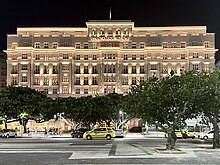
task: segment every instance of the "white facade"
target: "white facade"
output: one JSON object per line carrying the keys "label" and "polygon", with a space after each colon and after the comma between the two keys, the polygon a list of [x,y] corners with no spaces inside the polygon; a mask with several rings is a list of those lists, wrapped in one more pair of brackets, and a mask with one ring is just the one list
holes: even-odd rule
{"label": "white facade", "polygon": [[208,70],[214,66],[215,56],[215,37],[214,33],[206,33],[206,26],[157,27],[134,27],[134,22],[128,21],[117,21],[112,20],[108,21],[90,21],[86,23],[86,28],[27,28],[17,28],[17,34],[9,34],[8,38],[6,51],[8,56],[7,63],[7,85],[27,86],[38,90],[47,92],[49,96],[54,97],[82,96],[99,94],[100,95],[114,92],[119,93],[126,93],[129,89],[131,85],[139,84],[153,75],[158,77],[165,76],[173,70],[177,75],[184,71],[193,70]]}

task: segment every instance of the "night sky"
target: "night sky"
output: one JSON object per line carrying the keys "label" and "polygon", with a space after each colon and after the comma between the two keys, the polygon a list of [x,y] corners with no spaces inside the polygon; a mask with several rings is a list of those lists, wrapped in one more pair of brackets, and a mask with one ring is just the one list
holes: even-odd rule
{"label": "night sky", "polygon": [[[112,16],[112,20],[132,20],[136,26],[154,27],[155,26],[177,26],[186,25],[192,26],[196,25],[201,26],[207,26],[208,32],[212,32],[216,33],[216,48],[220,49],[220,0],[110,0],[99,0],[45,0],[0,0],[0,18],[1,22],[0,27],[0,50],[6,50],[6,34],[16,34],[16,27],[50,27],[52,26],[61,27],[65,26],[70,27],[86,27],[85,23],[89,20],[109,20],[109,9],[111,3]],[[216,56],[217,62],[220,58],[220,53]]]}

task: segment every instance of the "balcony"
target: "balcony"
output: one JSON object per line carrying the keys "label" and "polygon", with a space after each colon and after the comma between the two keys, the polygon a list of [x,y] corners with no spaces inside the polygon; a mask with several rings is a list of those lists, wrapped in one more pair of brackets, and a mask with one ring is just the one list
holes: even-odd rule
{"label": "balcony", "polygon": [[17,70],[13,70],[12,69],[11,74],[18,74],[18,71]]}

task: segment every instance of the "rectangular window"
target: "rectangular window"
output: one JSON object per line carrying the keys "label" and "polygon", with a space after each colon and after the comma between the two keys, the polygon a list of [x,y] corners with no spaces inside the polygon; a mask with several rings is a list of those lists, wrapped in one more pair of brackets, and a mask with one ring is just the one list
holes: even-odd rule
{"label": "rectangular window", "polygon": [[67,54],[63,54],[63,59],[69,59],[69,55]]}
{"label": "rectangular window", "polygon": [[145,43],[144,42],[140,42],[140,48],[145,48]]}
{"label": "rectangular window", "polygon": [[86,43],[88,42],[84,43],[83,47],[84,45],[84,49],[88,49],[88,43]]}
{"label": "rectangular window", "polygon": [[84,77],[84,85],[88,85],[88,77]]}
{"label": "rectangular window", "polygon": [[49,78],[48,77],[44,77],[43,84],[44,85],[49,85]]}
{"label": "rectangular window", "polygon": [[17,69],[17,65],[13,65],[12,68],[11,74],[17,74],[18,73]]}
{"label": "rectangular window", "polygon": [[128,49],[128,43],[123,43],[123,49]]}
{"label": "rectangular window", "polygon": [[80,94],[80,89],[78,87],[75,92],[75,94]]}
{"label": "rectangular window", "polygon": [[17,77],[12,77],[12,81],[11,85],[17,85]]}
{"label": "rectangular window", "polygon": [[167,48],[168,47],[168,43],[167,42],[163,42],[162,44],[163,48]]}
{"label": "rectangular window", "polygon": [[49,68],[47,64],[45,67],[44,65],[44,74],[49,74]]}
{"label": "rectangular window", "polygon": [[185,54],[181,54],[181,59],[186,59]]}
{"label": "rectangular window", "polygon": [[128,55],[124,55],[124,60],[128,60]]}
{"label": "rectangular window", "polygon": [[92,77],[92,85],[98,85],[97,81],[97,77]]}
{"label": "rectangular window", "polygon": [[177,48],[177,46],[176,42],[172,42],[171,44],[171,48]]}
{"label": "rectangular window", "polygon": [[140,77],[140,85],[143,85],[145,80],[144,81],[144,77]]}
{"label": "rectangular window", "polygon": [[92,66],[92,74],[97,74],[97,66]]}
{"label": "rectangular window", "polygon": [[136,85],[136,77],[132,77],[132,85]]}
{"label": "rectangular window", "polygon": [[168,74],[168,66],[167,65],[163,65],[163,68],[162,73],[164,74]]}
{"label": "rectangular window", "polygon": [[163,54],[162,57],[163,60],[166,60],[167,58],[167,54]]}
{"label": "rectangular window", "polygon": [[185,42],[181,42],[181,48],[186,48],[186,43]]}
{"label": "rectangular window", "polygon": [[84,66],[84,74],[88,74],[88,66]]}
{"label": "rectangular window", "polygon": [[57,88],[53,88],[53,94],[58,94],[58,89]]}
{"label": "rectangular window", "polygon": [[52,79],[52,85],[58,85],[58,80],[57,76],[53,76]]}
{"label": "rectangular window", "polygon": [[145,72],[144,66],[140,66],[140,73],[142,74],[146,73]]}
{"label": "rectangular window", "polygon": [[84,60],[88,60],[88,55],[84,55]]}
{"label": "rectangular window", "polygon": [[84,94],[88,94],[88,89],[84,89]]}
{"label": "rectangular window", "polygon": [[132,55],[132,60],[136,60],[136,55]]}
{"label": "rectangular window", "polygon": [[67,64],[63,64],[62,66],[62,70],[69,70],[69,65]]}
{"label": "rectangular window", "polygon": [[80,49],[81,48],[81,44],[80,43],[76,43],[75,46],[76,49]]}
{"label": "rectangular window", "polygon": [[136,66],[132,66],[132,74],[136,74]]}
{"label": "rectangular window", "polygon": [[209,59],[209,54],[207,53],[205,53],[204,57],[205,55],[205,59]]}
{"label": "rectangular window", "polygon": [[56,49],[58,47],[58,43],[57,42],[53,42],[52,44],[52,48]]}
{"label": "rectangular window", "polygon": [[35,77],[34,84],[35,85],[40,85],[40,77]]}
{"label": "rectangular window", "polygon": [[49,43],[48,42],[44,42],[44,47],[45,49],[49,48]]}
{"label": "rectangular window", "polygon": [[93,55],[93,60],[97,60],[97,56],[95,55]]}
{"label": "rectangular window", "polygon": [[78,53],[76,56],[76,60],[80,60],[80,55]]}
{"label": "rectangular window", "polygon": [[75,74],[80,74],[80,66],[76,66],[75,69]]}
{"label": "rectangular window", "polygon": [[171,59],[176,59],[176,54],[172,54]]}
{"label": "rectangular window", "polygon": [[193,53],[193,58],[198,58],[199,57],[197,52],[195,53]]}
{"label": "rectangular window", "polygon": [[136,42],[132,42],[132,48],[136,48]]}
{"label": "rectangular window", "polygon": [[205,48],[209,48],[209,41],[205,41],[204,44]]}
{"label": "rectangular window", "polygon": [[12,60],[17,60],[17,55],[12,55]]}
{"label": "rectangular window", "polygon": [[63,86],[63,92],[64,94],[68,94],[69,92],[69,88],[67,86]]}
{"label": "rectangular window", "polygon": [[128,85],[128,77],[126,76],[127,77],[123,77],[123,81],[122,84],[124,85]]}
{"label": "rectangular window", "polygon": [[22,59],[27,59],[28,54],[27,56],[27,54],[22,54]]}
{"label": "rectangular window", "polygon": [[124,74],[128,74],[128,66],[126,66],[128,65],[124,66],[123,72]]}
{"label": "rectangular window", "polygon": [[40,74],[40,67],[41,66],[37,65],[36,64],[34,74]]}
{"label": "rectangular window", "polygon": [[75,80],[75,85],[80,85],[80,77],[76,77]]}
{"label": "rectangular window", "polygon": [[27,76],[22,76],[22,78],[21,82],[27,82]]}
{"label": "rectangular window", "polygon": [[38,49],[40,48],[40,42],[35,42],[35,48]]}
{"label": "rectangular window", "polygon": [[21,64],[21,70],[27,70],[27,65],[23,64],[22,66]]}
{"label": "rectangular window", "polygon": [[193,70],[199,70],[199,66],[200,65],[196,64],[191,65],[193,66]]}
{"label": "rectangular window", "polygon": [[157,70],[157,65],[155,64],[151,64],[151,70]]}
{"label": "rectangular window", "polygon": [[92,43],[92,47],[93,49],[97,49],[97,43]]}
{"label": "rectangular window", "polygon": [[40,55],[38,54],[35,55],[35,60],[40,60]]}
{"label": "rectangular window", "polygon": [[69,80],[68,76],[63,76],[63,82],[69,82]]}
{"label": "rectangular window", "polygon": [[157,43],[156,42],[152,42],[151,41],[150,46],[153,47],[157,46]]}
{"label": "rectangular window", "polygon": [[144,60],[145,57],[144,54],[141,54],[140,56],[140,60]]}
{"label": "rectangular window", "polygon": [[56,64],[54,67],[53,65],[53,72],[51,73],[55,74],[58,74],[58,69]]}

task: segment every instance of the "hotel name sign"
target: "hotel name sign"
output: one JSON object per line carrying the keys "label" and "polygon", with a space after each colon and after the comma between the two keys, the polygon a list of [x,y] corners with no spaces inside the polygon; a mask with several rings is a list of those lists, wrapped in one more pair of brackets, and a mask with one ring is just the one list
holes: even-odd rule
{"label": "hotel name sign", "polygon": [[91,41],[118,41],[122,42],[125,41],[129,41],[129,37],[93,37],[92,36]]}

